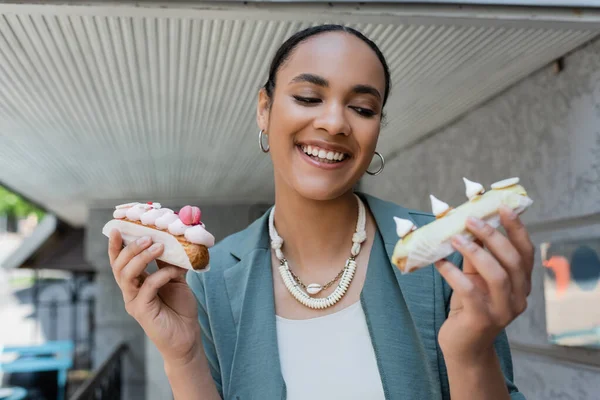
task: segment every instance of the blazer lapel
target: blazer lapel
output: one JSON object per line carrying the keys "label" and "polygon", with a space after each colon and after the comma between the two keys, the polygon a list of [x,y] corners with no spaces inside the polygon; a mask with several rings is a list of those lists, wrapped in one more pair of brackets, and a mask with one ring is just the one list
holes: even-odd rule
{"label": "blazer lapel", "polygon": [[270,399],[283,399],[285,388],[279,361],[272,279],[271,257],[268,243],[267,214],[248,227],[245,232],[239,247],[232,255],[240,260],[236,265],[225,271],[224,276],[227,292],[230,302],[233,319],[237,330],[237,339],[232,364],[227,398],[238,400],[253,398]]}
{"label": "blazer lapel", "polygon": [[[408,398],[440,399],[437,344],[438,313],[443,313],[445,308],[436,306],[435,297],[441,283],[435,276],[434,268],[425,268],[403,276],[390,262],[397,238],[393,216],[410,219],[419,225],[426,219],[411,213],[406,209],[364,194],[357,193],[368,205],[375,219],[384,248],[379,252],[373,250],[361,299],[366,316],[387,399]],[[228,388],[225,392],[228,399],[243,400],[251,398],[272,399],[284,399],[286,389],[281,370],[278,351],[270,248],[268,234],[268,212],[239,235],[239,247],[231,254],[240,261],[224,272],[225,284],[237,335]]]}
{"label": "blazer lapel", "polygon": [[373,252],[370,260],[362,299],[378,361],[387,399],[407,398],[405,399],[419,398],[436,399],[440,398],[439,387],[436,317],[439,308],[435,306],[436,281],[434,268],[429,267],[404,275],[390,262],[397,239],[393,216],[413,220],[418,226],[421,221],[404,208],[364,194],[359,194],[367,202],[376,222],[386,251]]}

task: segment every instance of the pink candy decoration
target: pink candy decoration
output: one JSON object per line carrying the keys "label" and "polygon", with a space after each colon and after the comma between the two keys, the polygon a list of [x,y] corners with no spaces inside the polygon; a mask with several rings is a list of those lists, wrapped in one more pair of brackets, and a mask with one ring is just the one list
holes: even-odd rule
{"label": "pink candy decoration", "polygon": [[201,211],[198,207],[186,205],[180,210],[178,214],[181,221],[186,225],[199,225],[201,216]]}

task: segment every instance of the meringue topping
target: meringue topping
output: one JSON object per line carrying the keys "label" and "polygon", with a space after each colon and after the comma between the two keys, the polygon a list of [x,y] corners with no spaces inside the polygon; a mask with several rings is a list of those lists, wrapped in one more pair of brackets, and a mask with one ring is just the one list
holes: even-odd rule
{"label": "meringue topping", "polygon": [[192,243],[201,244],[207,246],[205,247],[210,247],[214,246],[215,240],[214,236],[207,231],[202,225],[197,225],[190,227],[184,231],[184,235],[185,239]]}
{"label": "meringue topping", "polygon": [[519,183],[519,181],[520,181],[518,177],[512,177],[514,178],[510,178],[499,181],[492,184],[491,187],[493,189],[500,189],[515,185]]}
{"label": "meringue topping", "polygon": [[139,221],[141,218],[142,214],[143,214],[151,208],[151,206],[147,204],[138,204],[128,209],[127,208],[126,216],[129,220],[134,221]]}
{"label": "meringue topping", "polygon": [[402,238],[412,231],[416,229],[416,227],[412,220],[404,219],[393,216],[394,220],[396,224],[396,232],[399,237]]}
{"label": "meringue topping", "polygon": [[450,206],[446,203],[438,199],[435,196],[431,195],[430,196],[431,203],[432,207],[432,211],[433,213],[436,217],[440,217],[447,213],[450,209]]}
{"label": "meringue topping", "polygon": [[471,200],[477,196],[483,194],[485,191],[484,186],[479,183],[468,180],[467,178],[463,177],[463,180],[465,184],[466,190],[466,195],[469,200]]}
{"label": "meringue topping", "polygon": [[155,226],[160,229],[165,230],[167,230],[169,225],[180,218],[174,213],[167,213],[162,216],[156,219],[155,222]]}
{"label": "meringue topping", "polygon": [[153,209],[152,209],[141,215],[141,220],[142,224],[147,225],[154,225],[156,224],[156,220],[166,214],[170,214],[174,212],[173,211],[167,208],[158,209],[157,208]]}
{"label": "meringue topping", "polygon": [[189,227],[188,225],[187,225],[178,218],[170,224],[168,226],[168,232],[175,236],[184,235],[184,234]]}

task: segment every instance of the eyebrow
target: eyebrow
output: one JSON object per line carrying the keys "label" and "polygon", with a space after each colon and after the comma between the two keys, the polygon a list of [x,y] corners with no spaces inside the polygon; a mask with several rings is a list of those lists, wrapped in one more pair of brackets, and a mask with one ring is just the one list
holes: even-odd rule
{"label": "eyebrow", "polygon": [[355,85],[352,90],[354,93],[365,94],[370,94],[376,97],[381,100],[381,95],[379,91],[373,87],[368,85]]}
{"label": "eyebrow", "polygon": [[[325,87],[329,87],[329,82],[324,78],[317,75],[312,74],[308,73],[303,73],[293,78],[290,83],[296,83],[307,82],[318,86]],[[381,95],[379,91],[375,88],[371,86],[367,85],[360,84],[356,85],[352,88],[352,92],[360,94],[370,94],[376,97],[381,100]]]}
{"label": "eyebrow", "polygon": [[329,85],[328,81],[324,78],[317,75],[306,73],[304,73],[297,76],[292,79],[291,83],[297,83],[306,82],[314,84],[318,86],[325,87],[329,87]]}

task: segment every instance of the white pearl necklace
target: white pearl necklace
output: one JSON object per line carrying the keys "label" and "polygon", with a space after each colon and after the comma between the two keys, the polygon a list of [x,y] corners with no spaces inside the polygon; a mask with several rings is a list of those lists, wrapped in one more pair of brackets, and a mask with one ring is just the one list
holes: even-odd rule
{"label": "white pearl necklace", "polygon": [[[351,256],[347,259],[343,273],[337,287],[331,294],[324,298],[314,298],[302,289],[291,273],[288,263],[282,252],[283,240],[278,234],[274,225],[274,217],[275,207],[273,207],[269,217],[269,231],[271,242],[271,246],[280,262],[279,271],[285,285],[288,290],[293,297],[302,304],[313,309],[322,309],[330,307],[337,303],[345,294],[354,276],[357,267],[355,260],[359,253],[361,248],[361,244],[366,240],[366,214],[364,205],[358,196],[355,195],[358,203],[358,217],[356,227],[356,231],[352,238]],[[323,288],[320,284],[313,283],[306,286],[308,288]],[[320,290],[311,291],[313,295],[321,291]]]}

